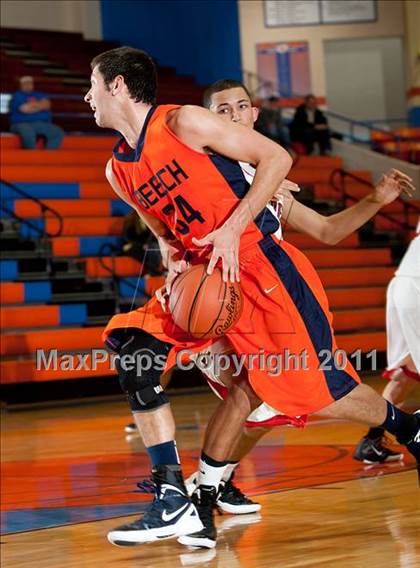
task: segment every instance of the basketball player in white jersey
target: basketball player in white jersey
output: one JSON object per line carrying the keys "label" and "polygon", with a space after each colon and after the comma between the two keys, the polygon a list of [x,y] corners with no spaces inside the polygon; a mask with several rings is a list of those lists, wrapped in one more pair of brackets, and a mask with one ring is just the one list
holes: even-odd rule
{"label": "basketball player in white jersey", "polygon": [[[389,284],[387,291],[386,320],[387,338],[387,368],[383,375],[389,381],[382,394],[384,398],[396,406],[401,407],[410,391],[420,384],[420,219],[419,219],[414,237],[410,243],[393,278]],[[354,458],[365,463],[380,463],[401,460],[404,454],[392,450],[385,445],[385,431],[381,428],[370,428],[367,434],[361,439],[354,453]]]}
{"label": "basketball player in white jersey", "polygon": [[[299,192],[299,186],[285,179],[276,195],[276,201],[270,205],[276,209],[278,217],[283,218],[293,227],[327,244],[336,244],[361,226],[368,220],[387,202],[391,202],[399,195],[399,191],[393,192],[387,182],[382,180],[372,193],[358,203],[336,214],[327,217],[295,200],[291,192]],[[249,500],[233,483],[234,471],[240,461],[256,444],[261,438],[276,426],[287,425],[302,427],[306,424],[306,417],[287,417],[268,405],[263,403],[248,416],[243,434],[232,453],[230,464],[226,469],[222,478],[223,488],[219,496],[218,505],[223,511],[238,514],[254,512],[260,509],[259,505]],[[221,80],[210,86],[204,94],[203,106],[227,120],[252,128],[258,117],[258,109],[252,105],[250,94],[242,83],[234,80]],[[224,380],[230,377],[220,376],[209,367],[204,370],[207,382],[218,397],[225,398],[227,391]],[[250,164],[239,162],[248,182],[251,184],[256,170]],[[211,355],[222,353],[229,350],[229,346],[224,344],[223,339],[212,346]],[[188,490],[193,490],[196,472],[186,482]],[[281,224],[275,235],[279,240],[283,238]]]}

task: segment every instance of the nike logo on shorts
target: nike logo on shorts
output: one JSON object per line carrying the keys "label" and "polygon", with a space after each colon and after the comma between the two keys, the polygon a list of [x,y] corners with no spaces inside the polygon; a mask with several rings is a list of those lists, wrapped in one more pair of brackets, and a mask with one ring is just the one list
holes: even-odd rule
{"label": "nike logo on shorts", "polygon": [[264,292],[267,294],[271,293],[274,289],[278,287],[278,284],[275,285],[268,289],[264,288]]}

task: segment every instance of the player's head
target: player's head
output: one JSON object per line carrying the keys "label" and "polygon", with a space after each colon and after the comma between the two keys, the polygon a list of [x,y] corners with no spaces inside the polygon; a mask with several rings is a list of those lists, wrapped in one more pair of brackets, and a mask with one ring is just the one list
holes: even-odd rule
{"label": "player's head", "polygon": [[85,101],[89,103],[94,111],[97,124],[102,127],[113,127],[113,116],[117,109],[127,101],[149,105],[154,105],[156,100],[157,80],[155,64],[149,55],[144,51],[128,47],[121,47],[101,53],[91,61],[91,87],[85,97]]}
{"label": "player's head", "polygon": [[217,114],[226,120],[236,122],[252,128],[258,117],[258,108],[254,107],[251,100],[251,96],[244,84],[238,81],[229,79],[223,79],[214,83],[207,88],[203,96],[203,105],[211,111]]}

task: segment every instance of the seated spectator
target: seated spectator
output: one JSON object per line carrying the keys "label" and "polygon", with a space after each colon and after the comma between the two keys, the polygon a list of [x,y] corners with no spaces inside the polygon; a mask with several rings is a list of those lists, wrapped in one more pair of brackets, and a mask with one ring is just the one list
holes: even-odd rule
{"label": "seated spectator", "polygon": [[317,107],[315,96],[310,94],[304,98],[304,103],[297,108],[293,119],[290,125],[290,137],[293,142],[301,144],[305,147],[307,154],[313,153],[315,142],[319,147],[319,151],[320,155],[324,155],[331,150],[330,133],[328,126],[327,119],[323,113]]}
{"label": "seated spectator", "polygon": [[34,82],[32,76],[22,76],[19,81],[21,89],[14,93],[10,105],[10,112],[11,132],[19,135],[22,141],[22,145],[24,149],[35,149],[38,135],[46,138],[45,149],[56,149],[60,147],[64,136],[63,130],[51,122],[50,102],[43,93],[34,90]]}
{"label": "seated spectator", "polygon": [[275,141],[281,145],[287,148],[290,144],[288,133],[282,121],[281,107],[279,105],[279,98],[275,96],[272,96],[263,102],[256,125],[256,129],[262,134]]}

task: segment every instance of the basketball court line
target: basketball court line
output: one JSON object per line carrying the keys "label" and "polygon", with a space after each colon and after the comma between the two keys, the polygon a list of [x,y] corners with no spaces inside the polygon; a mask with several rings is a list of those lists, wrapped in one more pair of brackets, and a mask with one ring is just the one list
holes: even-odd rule
{"label": "basketball court line", "polygon": [[[150,500],[152,495],[135,492],[135,484],[142,476],[137,463],[133,466],[136,471],[121,471],[121,477],[118,476],[118,469],[112,471],[111,480],[122,479],[123,483],[108,485],[111,478],[107,475],[96,475],[93,470],[90,476],[71,475],[71,468],[67,470],[68,476],[61,479],[58,488],[56,475],[62,475],[65,470],[49,471],[46,462],[55,460],[42,460],[46,478],[40,475],[39,462],[18,462],[20,473],[13,467],[13,472],[5,472],[4,483],[4,497],[9,496],[8,502],[3,500],[2,523],[2,534],[11,534],[126,516],[142,513]],[[351,458],[353,447],[328,445],[290,446],[260,446],[256,448],[254,456],[243,464],[243,473],[238,475],[239,485],[250,496],[272,495],[302,489],[320,489],[324,486],[373,476],[394,474],[415,469],[414,462],[385,465],[367,470],[362,465]],[[18,500],[23,491],[16,492],[14,487],[18,480],[36,484],[29,493],[30,498],[24,502]],[[182,454],[183,462],[195,463],[197,449]],[[55,488],[59,493],[53,498],[47,489]],[[129,462],[138,461],[139,456],[128,455]],[[60,507],[51,506],[54,501],[66,502]],[[119,463],[124,459],[124,455],[118,454]],[[38,476],[31,475],[31,467]],[[276,466],[267,468],[271,461]],[[294,463],[293,467],[287,467],[287,463]],[[112,461],[108,466],[116,467]],[[109,491],[112,487],[120,491]],[[3,465],[17,465],[9,462]],[[83,464],[89,467],[93,462]],[[130,490],[125,489],[129,484]]]}

